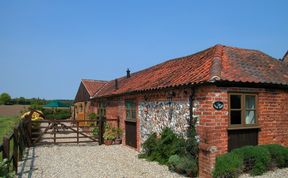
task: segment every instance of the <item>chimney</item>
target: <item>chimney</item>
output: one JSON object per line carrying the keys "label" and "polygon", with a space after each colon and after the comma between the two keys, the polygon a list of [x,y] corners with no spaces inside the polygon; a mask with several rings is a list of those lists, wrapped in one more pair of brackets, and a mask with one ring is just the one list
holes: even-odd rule
{"label": "chimney", "polygon": [[118,88],[118,79],[115,79],[115,90],[119,89]]}
{"label": "chimney", "polygon": [[131,74],[130,76],[130,72],[129,67],[126,72],[127,72],[127,78],[130,78]]}
{"label": "chimney", "polygon": [[288,65],[288,49],[287,51],[282,59],[282,61],[287,63]]}

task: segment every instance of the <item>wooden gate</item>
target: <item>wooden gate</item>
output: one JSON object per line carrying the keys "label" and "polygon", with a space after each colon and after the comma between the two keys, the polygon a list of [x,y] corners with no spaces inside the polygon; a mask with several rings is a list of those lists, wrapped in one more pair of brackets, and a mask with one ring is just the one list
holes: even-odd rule
{"label": "wooden gate", "polygon": [[[103,141],[103,137],[104,127],[103,128],[105,118],[100,117],[102,118],[98,118],[98,121],[94,120],[45,120],[31,121],[31,139],[33,145],[44,144],[56,144],[75,143],[79,144],[80,143],[84,143],[97,142],[102,145]],[[92,133],[96,131],[97,134],[96,136]]]}

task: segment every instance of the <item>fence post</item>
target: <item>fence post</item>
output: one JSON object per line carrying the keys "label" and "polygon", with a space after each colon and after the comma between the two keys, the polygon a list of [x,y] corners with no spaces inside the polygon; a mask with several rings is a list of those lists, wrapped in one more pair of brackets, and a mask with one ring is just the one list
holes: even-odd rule
{"label": "fence post", "polygon": [[16,173],[18,172],[18,152],[19,144],[18,129],[16,128],[14,128],[14,137],[13,142],[14,140],[13,147],[13,167]]}
{"label": "fence post", "polygon": [[19,151],[19,160],[22,161],[23,159],[23,155],[25,144],[26,141],[24,141],[28,139],[25,136],[25,123],[23,119],[19,122],[18,129],[19,135],[18,139]]}
{"label": "fence post", "polygon": [[79,144],[79,122],[80,121],[76,120],[77,126],[77,144]]}
{"label": "fence post", "polygon": [[32,122],[31,118],[32,117],[28,118],[27,128],[28,136],[28,141],[29,139],[28,143],[28,147],[31,147],[32,145]]}
{"label": "fence post", "polygon": [[[10,156],[9,152],[10,148],[9,138],[5,136],[4,138],[3,136],[3,150],[2,155],[3,153],[2,158],[2,159],[6,159],[9,160]],[[7,171],[9,172],[9,164],[7,168],[8,170]]]}
{"label": "fence post", "polygon": [[99,126],[98,124],[99,130],[99,136],[98,141],[99,139],[99,145],[102,145],[104,141],[103,135],[104,131],[104,120],[103,116],[100,116],[99,121]]}
{"label": "fence post", "polygon": [[55,121],[55,117],[53,120],[53,130],[54,138],[53,136],[54,144],[56,143],[56,127],[58,127]]}
{"label": "fence post", "polygon": [[10,150],[9,138],[5,136],[4,138],[3,136],[3,147],[2,158],[5,159],[9,159],[9,148]]}

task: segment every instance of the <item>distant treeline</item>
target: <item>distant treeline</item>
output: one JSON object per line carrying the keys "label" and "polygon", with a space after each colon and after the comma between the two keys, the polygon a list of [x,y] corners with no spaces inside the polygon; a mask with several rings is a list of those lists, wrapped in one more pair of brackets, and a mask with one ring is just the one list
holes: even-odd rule
{"label": "distant treeline", "polygon": [[[38,98],[24,98],[26,97],[11,98],[11,96],[7,93],[2,93],[0,96],[0,106],[1,104],[10,105],[16,105],[14,104],[25,105],[40,106],[44,105],[48,103],[53,100],[49,100]],[[70,106],[71,105],[73,104],[73,100],[65,100],[61,99],[63,100],[56,100],[59,101]]]}

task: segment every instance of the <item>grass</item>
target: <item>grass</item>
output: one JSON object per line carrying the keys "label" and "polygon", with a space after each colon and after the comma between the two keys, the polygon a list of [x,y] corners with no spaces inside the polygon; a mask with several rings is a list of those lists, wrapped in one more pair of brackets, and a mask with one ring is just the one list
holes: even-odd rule
{"label": "grass", "polygon": [[13,129],[13,128],[19,120],[19,118],[18,117],[6,116],[0,116],[0,142],[1,144],[4,136],[8,136],[12,133]]}
{"label": "grass", "polygon": [[[0,143],[1,145],[3,141],[3,137],[6,136],[10,136],[11,132],[12,134],[13,128],[19,120],[19,118],[14,116],[0,116]],[[10,142],[10,155],[11,153],[11,152],[13,148],[13,144],[14,143]],[[2,152],[0,152],[0,160],[2,160]]]}

